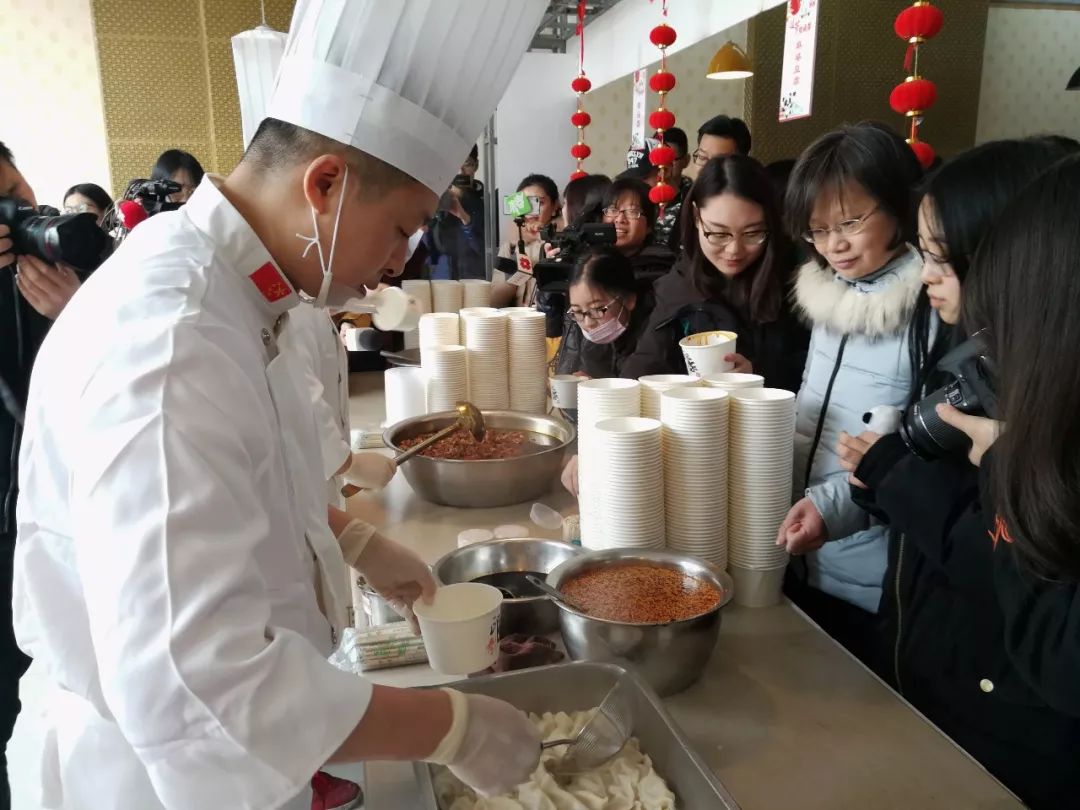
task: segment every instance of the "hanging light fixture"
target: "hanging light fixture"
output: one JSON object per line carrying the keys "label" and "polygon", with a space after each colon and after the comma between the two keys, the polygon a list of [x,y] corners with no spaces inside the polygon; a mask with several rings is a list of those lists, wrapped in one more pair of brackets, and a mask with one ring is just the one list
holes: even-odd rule
{"label": "hanging light fixture", "polygon": [[729,40],[715,54],[709,64],[706,75],[708,79],[724,80],[745,79],[754,75],[752,64],[750,59],[746,52],[734,42]]}
{"label": "hanging light fixture", "polygon": [[265,112],[273,93],[277,71],[285,51],[286,34],[273,30],[266,24],[265,5],[261,2],[262,23],[251,30],[242,32],[232,37],[231,42],[239,96],[244,145],[246,149],[265,116]]}

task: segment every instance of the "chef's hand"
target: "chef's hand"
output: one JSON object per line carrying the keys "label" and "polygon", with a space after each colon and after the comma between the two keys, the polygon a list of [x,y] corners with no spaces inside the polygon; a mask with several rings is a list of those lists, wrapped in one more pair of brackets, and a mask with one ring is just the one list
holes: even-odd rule
{"label": "chef's hand", "polygon": [[936,408],[937,413],[944,422],[966,434],[971,440],[972,444],[969,454],[969,459],[973,465],[979,466],[983,457],[996,440],[1004,427],[1004,423],[988,418],[966,414],[947,404],[939,404]]}
{"label": "chef's hand", "polygon": [[350,467],[342,473],[345,481],[362,489],[377,490],[386,486],[393,478],[397,469],[394,460],[378,453],[371,452],[353,453]]}
{"label": "chef's hand", "polygon": [[542,738],[537,729],[524,713],[505,702],[481,695],[465,695],[454,690],[445,689],[451,700],[453,718],[450,730],[428,761],[447,765],[455,776],[484,796],[494,796],[506,793],[529,779],[539,764]]}
{"label": "chef's hand", "polygon": [[799,555],[815,551],[823,546],[827,538],[827,531],[823,519],[810,499],[805,497],[793,506],[779,529],[776,544],[785,547],[789,554]]}
{"label": "chef's hand", "polygon": [[412,611],[412,605],[419,597],[429,604],[433,599],[437,586],[430,569],[418,555],[396,542],[374,531],[356,560],[355,566],[372,589],[389,602],[395,611],[411,622],[415,634],[420,630]]}
{"label": "chef's hand", "polygon": [[579,495],[578,472],[578,456],[574,454],[564,467],[561,477],[561,483],[576,499]]}
{"label": "chef's hand", "polygon": [[10,237],[10,227],[6,225],[0,224],[0,268],[8,267],[15,260],[15,256],[11,252],[13,248],[13,242]]}
{"label": "chef's hand", "polygon": [[878,434],[870,431],[864,431],[859,436],[855,437],[845,432],[841,432],[838,444],[837,451],[842,468],[849,472],[849,483],[866,490],[867,486],[854,476],[855,471],[870,448],[882,437]]}
{"label": "chef's hand", "polygon": [[55,320],[77,290],[81,283],[73,270],[62,264],[52,265],[32,256],[20,256],[18,260],[17,284],[23,296],[34,309],[47,318]]}
{"label": "chef's hand", "polygon": [[732,373],[744,373],[748,374],[753,373],[753,365],[751,361],[743,355],[735,353],[725,355],[724,360],[733,364]]}

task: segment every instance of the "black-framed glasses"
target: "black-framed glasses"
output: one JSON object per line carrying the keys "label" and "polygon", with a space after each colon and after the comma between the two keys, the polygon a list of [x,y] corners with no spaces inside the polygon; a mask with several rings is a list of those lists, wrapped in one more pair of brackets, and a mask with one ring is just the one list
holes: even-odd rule
{"label": "black-framed glasses", "polygon": [[579,324],[583,322],[588,318],[594,321],[602,321],[609,311],[617,304],[621,305],[621,300],[617,297],[607,304],[582,310],[573,308],[569,309],[566,314],[570,318]]}
{"label": "black-framed glasses", "polygon": [[604,209],[604,216],[612,220],[617,220],[620,215],[624,215],[629,220],[634,221],[640,219],[643,215],[643,210],[638,207],[619,208],[612,206]]}
{"label": "black-framed glasses", "polygon": [[834,232],[845,237],[855,236],[864,230],[867,222],[872,215],[879,211],[879,207],[875,207],[861,217],[843,221],[831,227],[810,229],[803,233],[803,239],[812,244],[823,244],[828,240],[829,234]]}
{"label": "black-framed glasses", "polygon": [[700,149],[697,149],[692,155],[692,159],[694,164],[699,167],[703,167],[710,159],[710,155],[704,152]]}
{"label": "black-framed glasses", "polygon": [[770,235],[768,230],[755,230],[739,233],[733,233],[726,231],[707,231],[699,222],[699,227],[703,236],[709,244],[715,247],[726,247],[737,240],[743,245],[755,247],[765,244]]}

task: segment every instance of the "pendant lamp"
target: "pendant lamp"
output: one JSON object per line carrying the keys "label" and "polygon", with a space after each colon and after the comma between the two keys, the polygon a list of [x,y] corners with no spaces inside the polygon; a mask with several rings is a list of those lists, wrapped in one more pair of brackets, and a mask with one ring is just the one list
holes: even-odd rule
{"label": "pendant lamp", "polygon": [[263,7],[262,23],[251,30],[242,32],[232,37],[231,42],[239,96],[244,145],[246,149],[264,118],[273,93],[277,72],[284,53],[287,36],[267,26]]}
{"label": "pendant lamp", "polygon": [[754,71],[750,60],[745,51],[735,43],[729,40],[716,52],[708,66],[706,77],[710,79],[725,80],[744,79],[753,76]]}

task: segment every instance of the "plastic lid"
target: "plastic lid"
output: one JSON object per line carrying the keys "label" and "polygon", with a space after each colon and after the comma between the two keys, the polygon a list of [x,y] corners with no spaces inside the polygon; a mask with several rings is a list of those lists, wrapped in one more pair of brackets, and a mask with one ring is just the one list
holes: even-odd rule
{"label": "plastic lid", "polygon": [[563,522],[563,518],[561,514],[545,504],[539,503],[535,503],[531,508],[530,515],[531,521],[536,525],[546,530],[557,531],[561,529]]}

